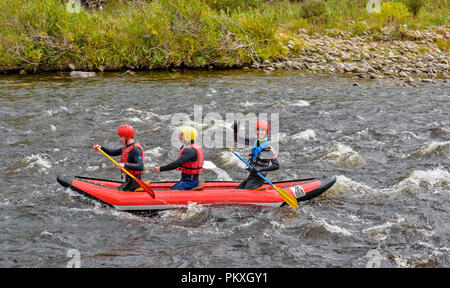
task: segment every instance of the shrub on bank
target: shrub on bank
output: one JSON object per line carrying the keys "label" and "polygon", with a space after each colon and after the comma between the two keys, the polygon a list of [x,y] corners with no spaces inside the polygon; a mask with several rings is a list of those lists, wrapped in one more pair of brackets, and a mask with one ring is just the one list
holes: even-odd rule
{"label": "shrub on bank", "polygon": [[400,2],[383,2],[381,6],[381,12],[376,14],[375,17],[378,21],[380,21],[382,25],[391,24],[404,24],[409,14],[408,8],[402,3]]}
{"label": "shrub on bank", "polygon": [[2,70],[11,69],[66,69],[71,62],[78,69],[122,69],[128,67],[134,67],[148,69],[166,69],[173,67],[203,68],[212,65],[216,67],[239,67],[253,62],[277,57],[283,50],[273,35],[278,26],[273,11],[261,12],[257,9],[219,11],[210,7],[205,0],[196,0],[124,1],[109,7],[107,0],[103,10],[90,10],[82,9],[80,13],[70,13],[60,0],[32,0],[24,1],[0,0],[0,20],[7,25],[1,25],[2,32],[0,37],[1,56]]}

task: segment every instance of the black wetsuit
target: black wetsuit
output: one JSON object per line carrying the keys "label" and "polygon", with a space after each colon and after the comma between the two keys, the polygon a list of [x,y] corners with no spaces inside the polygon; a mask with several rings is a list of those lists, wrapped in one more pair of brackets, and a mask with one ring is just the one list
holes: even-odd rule
{"label": "black wetsuit", "polygon": [[[129,152],[127,159],[127,163],[124,164],[127,169],[138,171],[143,171],[144,169],[142,154],[141,150],[137,146]],[[133,191],[141,186],[130,177],[127,174],[124,183],[119,186],[118,189],[124,191]],[[119,148],[110,149],[102,146],[102,150],[107,154],[111,156],[117,156],[121,155],[123,147]],[[134,176],[138,179],[142,180],[142,174],[138,174],[140,175]],[[133,145],[133,143],[127,146]]]}

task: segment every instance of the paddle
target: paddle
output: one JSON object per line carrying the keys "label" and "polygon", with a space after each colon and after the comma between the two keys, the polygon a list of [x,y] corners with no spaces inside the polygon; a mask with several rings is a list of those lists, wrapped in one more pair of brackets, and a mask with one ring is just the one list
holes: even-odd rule
{"label": "paddle", "polygon": [[[153,198],[155,198],[155,196],[154,192],[146,183],[139,179],[134,176],[125,169],[121,167],[121,170],[136,181],[144,190],[146,192]],[[97,151],[98,150],[103,154],[117,166],[119,166],[119,164],[107,154],[100,148],[97,148]]]}
{"label": "paddle", "polygon": [[[286,191],[276,186],[263,176],[260,172],[256,172],[258,176],[259,176],[263,179],[275,189],[279,194],[284,201],[295,210],[297,209],[298,205],[298,203],[295,197],[294,197]],[[229,148],[230,153],[231,152],[235,155],[249,167],[249,168],[254,169],[252,166],[239,155],[235,152],[234,152],[232,148]]]}

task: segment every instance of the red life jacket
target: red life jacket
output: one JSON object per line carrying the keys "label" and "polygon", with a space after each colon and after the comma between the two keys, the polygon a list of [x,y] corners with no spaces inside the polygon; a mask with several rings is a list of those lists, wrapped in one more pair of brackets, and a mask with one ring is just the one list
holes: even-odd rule
{"label": "red life jacket", "polygon": [[204,156],[202,148],[198,145],[194,143],[195,144],[187,145],[189,146],[184,146],[180,151],[178,155],[178,159],[182,155],[183,151],[187,148],[192,148],[196,151],[197,155],[197,159],[195,162],[189,161],[183,164],[181,167],[177,168],[177,169],[182,171],[183,173],[191,175],[194,174],[199,174],[204,171],[203,166],[204,160]]}
{"label": "red life jacket", "polygon": [[[121,163],[129,163],[128,160],[128,155],[132,149],[133,150],[136,147],[140,149],[142,154],[143,164],[145,164],[145,160],[144,153],[143,149],[139,143],[134,143],[127,146],[124,146],[121,153]],[[136,176],[143,173],[143,171],[140,171],[134,170],[124,167],[129,173],[135,176]]]}

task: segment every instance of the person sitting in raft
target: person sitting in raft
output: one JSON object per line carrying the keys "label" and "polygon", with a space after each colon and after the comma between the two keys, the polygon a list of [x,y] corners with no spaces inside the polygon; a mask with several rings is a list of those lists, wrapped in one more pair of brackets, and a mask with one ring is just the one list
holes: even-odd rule
{"label": "person sitting in raft", "polygon": [[198,134],[195,128],[188,126],[184,126],[180,128],[179,139],[183,144],[176,160],[164,166],[154,168],[154,171],[158,173],[176,169],[181,170],[181,180],[176,183],[170,190],[190,190],[198,186],[199,182],[199,176],[203,171],[204,156],[202,148],[194,142]]}
{"label": "person sitting in raft", "polygon": [[[107,154],[110,156],[121,156],[120,162],[118,168],[119,169],[124,168],[131,174],[137,178],[141,180],[145,162],[144,151],[141,145],[134,140],[135,130],[131,125],[125,124],[118,127],[118,133],[119,139],[123,146],[124,147],[110,149],[110,148],[103,147],[97,144],[94,144],[93,147],[96,151],[99,147]],[[120,185],[117,189],[124,191],[133,191],[140,186],[134,179],[127,175],[122,171],[126,177],[124,183]]]}
{"label": "person sitting in raft", "polygon": [[[257,175],[259,171],[265,178],[268,171],[274,171],[279,169],[279,162],[273,148],[267,139],[269,132],[269,123],[265,120],[258,120],[256,124],[256,132],[257,138],[254,142],[251,151],[249,160],[247,161],[254,169],[246,168],[250,172],[249,176],[238,185],[236,189],[255,189],[261,186],[265,183],[264,179]],[[234,132],[234,141],[237,142],[238,121],[235,121],[233,126]],[[245,138],[245,144],[249,145],[249,140]]]}

